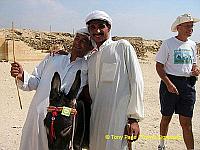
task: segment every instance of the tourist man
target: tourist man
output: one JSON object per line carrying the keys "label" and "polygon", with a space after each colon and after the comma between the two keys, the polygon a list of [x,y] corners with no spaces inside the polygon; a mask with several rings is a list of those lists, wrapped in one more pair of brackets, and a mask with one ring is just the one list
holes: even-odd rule
{"label": "tourist man", "polygon": [[195,84],[197,77],[200,73],[200,69],[197,65],[196,44],[188,38],[192,35],[194,23],[200,21],[199,19],[193,17],[189,14],[185,14],[177,17],[171,28],[172,32],[177,32],[177,36],[168,39],[163,42],[156,57],[156,68],[157,72],[161,79],[160,90],[160,98],[161,110],[162,118],[160,124],[160,134],[161,138],[160,141],[159,150],[165,150],[165,136],[167,136],[168,129],[173,113],[179,114],[179,121],[183,131],[183,135],[184,141],[188,150],[194,150],[194,142],[192,130],[192,119],[194,106],[196,98]]}

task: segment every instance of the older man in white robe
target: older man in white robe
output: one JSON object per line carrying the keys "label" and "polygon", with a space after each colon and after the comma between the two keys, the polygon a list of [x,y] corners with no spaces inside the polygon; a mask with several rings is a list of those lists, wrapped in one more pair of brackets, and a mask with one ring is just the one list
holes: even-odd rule
{"label": "older man in white robe", "polygon": [[52,78],[55,72],[58,72],[60,75],[62,84],[61,86],[61,90],[64,89],[66,94],[68,93],[73,83],[77,71],[81,69],[81,86],[79,92],[79,94],[82,89],[84,85],[85,86],[87,82],[87,64],[84,55],[86,54],[93,48],[90,42],[87,30],[87,27],[77,31],[73,44],[73,46],[70,54],[66,55],[57,55],[53,56],[47,55],[43,61],[36,67],[31,75],[24,71],[21,65],[16,62],[12,64],[11,70],[11,74],[13,77],[17,77],[19,81],[19,85],[22,90],[29,91],[36,90],[35,94],[30,105],[26,121],[23,128],[20,146],[19,150],[48,150],[48,143],[46,131],[43,121],[47,113],[47,106],[49,106],[49,96]]}
{"label": "older man in white robe", "polygon": [[140,130],[138,122],[142,120],[144,116],[143,103],[143,79],[141,69],[134,49],[130,43],[126,40],[112,41],[110,35],[112,20],[109,15],[102,11],[92,11],[86,18],[86,24],[90,33],[91,39],[93,40],[93,44],[96,45],[96,51],[90,58],[88,62],[88,75],[89,89],[92,100],[92,107],[90,129],[90,150],[120,150],[127,149],[127,137],[124,132],[126,124],[129,123],[130,124],[131,136],[134,132],[134,136],[138,137]]}

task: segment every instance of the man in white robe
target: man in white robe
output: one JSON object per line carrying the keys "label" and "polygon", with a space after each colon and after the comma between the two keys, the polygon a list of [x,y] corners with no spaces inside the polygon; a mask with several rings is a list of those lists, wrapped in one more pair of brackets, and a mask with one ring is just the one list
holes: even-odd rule
{"label": "man in white robe", "polygon": [[52,77],[56,71],[60,74],[62,84],[61,86],[61,90],[64,89],[66,94],[68,93],[73,83],[77,71],[81,69],[81,85],[79,93],[86,84],[87,82],[87,64],[84,55],[86,54],[93,48],[91,44],[88,35],[86,28],[78,31],[74,40],[72,49],[71,54],[65,55],[57,55],[53,56],[47,55],[41,63],[36,67],[31,75],[24,71],[22,67],[19,63],[15,62],[12,64],[11,71],[11,75],[18,78],[19,87],[25,91],[29,91],[36,90],[35,94],[30,105],[27,117],[23,128],[20,146],[19,150],[48,150],[48,143],[46,131],[43,120],[46,116],[47,112],[47,106],[49,106],[49,97]]}
{"label": "man in white robe", "polygon": [[127,138],[124,134],[125,127],[127,123],[130,123],[130,128],[132,132],[137,138],[140,132],[138,121],[142,120],[144,116],[143,105],[143,79],[141,69],[134,49],[130,43],[126,40],[112,41],[110,35],[112,20],[105,12],[101,11],[92,11],[86,18],[86,24],[90,33],[91,38],[96,46],[96,52],[92,54],[88,62],[88,78],[90,95],[92,100],[92,107],[90,127],[90,150],[120,150],[127,149]]}

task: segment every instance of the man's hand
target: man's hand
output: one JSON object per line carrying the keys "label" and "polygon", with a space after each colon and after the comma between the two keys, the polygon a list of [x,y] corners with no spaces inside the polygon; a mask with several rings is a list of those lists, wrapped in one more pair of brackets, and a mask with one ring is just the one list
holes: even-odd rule
{"label": "man's hand", "polygon": [[130,126],[130,135],[128,136],[133,136],[133,141],[136,141],[138,138],[140,134],[140,130],[139,125],[136,121],[135,123],[131,123]]}
{"label": "man's hand", "polygon": [[192,72],[192,76],[199,76],[200,72],[200,68],[195,64],[193,64],[191,72]]}
{"label": "man's hand", "polygon": [[16,78],[16,76],[19,80],[23,81],[24,79],[24,72],[22,67],[19,63],[15,62],[11,64],[11,71],[10,72],[12,77]]}
{"label": "man's hand", "polygon": [[137,120],[132,118],[128,118],[128,121],[125,128],[125,132],[123,133],[125,133],[125,137],[127,137],[128,149],[128,150],[132,150],[132,142],[137,140],[138,139],[140,134],[140,130],[139,125]]}
{"label": "man's hand", "polygon": [[63,50],[53,50],[51,51],[50,52],[50,57],[51,55],[54,56],[55,54],[64,55],[68,55],[68,52],[67,52]]}
{"label": "man's hand", "polygon": [[139,125],[137,120],[130,118],[129,117],[128,122],[126,127],[127,133],[127,135],[131,138],[127,140],[130,141],[133,142],[131,141],[136,141],[138,138],[140,134],[140,130]]}
{"label": "man's hand", "polygon": [[171,83],[166,84],[167,88],[170,93],[174,93],[178,95],[179,95],[179,93],[176,87],[173,83],[169,82]]}

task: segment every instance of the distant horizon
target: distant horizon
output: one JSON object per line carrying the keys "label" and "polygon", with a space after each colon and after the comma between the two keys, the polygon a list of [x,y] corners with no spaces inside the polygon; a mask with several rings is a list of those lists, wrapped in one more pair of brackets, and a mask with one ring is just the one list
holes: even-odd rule
{"label": "distant horizon", "polygon": [[[164,40],[158,39],[148,39],[141,36],[125,36],[111,35],[111,37],[136,37],[141,38],[145,40],[151,40],[162,41]],[[21,28],[21,29],[25,29],[34,31],[39,32],[51,32],[46,30],[36,30],[29,28]],[[56,33],[63,33],[76,34],[72,32],[74,31],[70,32],[56,31],[51,31],[53,33],[55,32]],[[0,30],[3,29],[12,29],[10,28],[0,28]],[[198,44],[200,44],[200,40],[199,42],[194,41]],[[20,30],[20,28],[14,28],[19,30]]]}
{"label": "distant horizon", "polygon": [[[151,1],[147,0],[117,0],[119,1],[111,0],[108,1],[104,0],[99,1],[89,0],[78,0],[74,1],[58,0],[20,0],[16,1],[12,0],[0,0],[0,28],[11,28],[11,22],[14,21],[16,28],[22,28],[34,30],[39,31],[49,31],[49,26],[52,25],[52,31],[59,32],[71,33],[76,30],[86,25],[84,20],[88,13],[94,10],[102,10],[108,13],[111,17],[113,21],[112,25],[111,36],[128,37],[141,37],[148,40],[164,40],[176,35],[177,34],[170,31],[171,24],[175,21],[176,17],[185,13],[191,13],[193,17],[200,18],[200,1],[198,0],[183,1],[171,0],[166,1],[160,0],[155,0]],[[196,23],[194,27],[194,31],[190,39],[196,42],[200,43],[200,23]]]}

